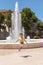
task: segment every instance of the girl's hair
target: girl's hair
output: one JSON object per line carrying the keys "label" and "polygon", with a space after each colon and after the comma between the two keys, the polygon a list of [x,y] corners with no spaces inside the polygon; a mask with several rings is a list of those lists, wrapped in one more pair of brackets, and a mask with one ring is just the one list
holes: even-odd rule
{"label": "girl's hair", "polygon": [[20,33],[20,35],[23,35],[23,33]]}

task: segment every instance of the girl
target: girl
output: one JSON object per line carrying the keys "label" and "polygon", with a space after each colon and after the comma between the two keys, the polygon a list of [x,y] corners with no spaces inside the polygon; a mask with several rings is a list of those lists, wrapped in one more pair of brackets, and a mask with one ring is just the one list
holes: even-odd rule
{"label": "girl", "polygon": [[20,43],[20,45],[19,52],[20,50],[21,49],[23,48],[24,41],[27,43],[23,35],[23,33],[20,33],[20,35],[19,39],[15,42],[19,41]]}

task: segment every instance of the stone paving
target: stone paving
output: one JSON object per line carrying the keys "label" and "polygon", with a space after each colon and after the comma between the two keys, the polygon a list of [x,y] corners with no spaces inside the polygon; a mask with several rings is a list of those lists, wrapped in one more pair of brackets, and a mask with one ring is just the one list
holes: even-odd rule
{"label": "stone paving", "polygon": [[0,49],[0,65],[43,65],[43,48],[35,48],[31,49],[22,49],[19,53],[18,49]]}

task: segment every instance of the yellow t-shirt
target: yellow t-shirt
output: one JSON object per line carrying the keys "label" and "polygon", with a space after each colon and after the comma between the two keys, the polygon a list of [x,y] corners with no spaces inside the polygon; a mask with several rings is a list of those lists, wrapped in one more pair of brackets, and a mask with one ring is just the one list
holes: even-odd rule
{"label": "yellow t-shirt", "polygon": [[19,42],[24,42],[25,38],[24,40],[24,37],[19,37]]}

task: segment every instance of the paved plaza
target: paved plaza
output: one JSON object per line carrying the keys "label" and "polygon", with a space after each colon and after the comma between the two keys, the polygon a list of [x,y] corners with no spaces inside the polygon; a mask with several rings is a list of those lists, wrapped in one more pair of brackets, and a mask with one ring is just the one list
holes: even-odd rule
{"label": "paved plaza", "polygon": [[36,48],[32,49],[22,49],[19,53],[18,49],[0,49],[0,65],[43,65],[43,48]]}

